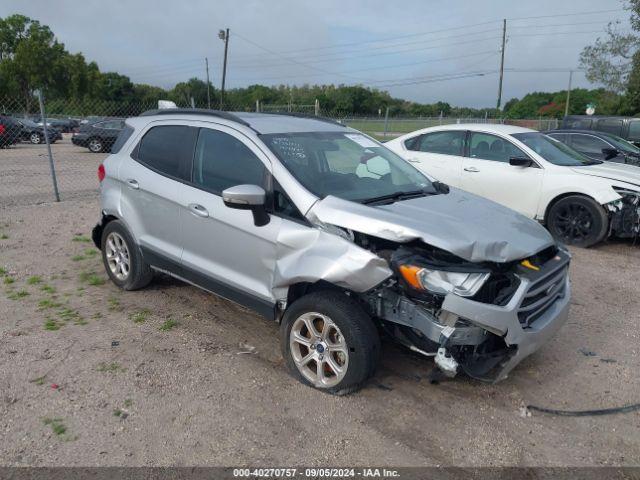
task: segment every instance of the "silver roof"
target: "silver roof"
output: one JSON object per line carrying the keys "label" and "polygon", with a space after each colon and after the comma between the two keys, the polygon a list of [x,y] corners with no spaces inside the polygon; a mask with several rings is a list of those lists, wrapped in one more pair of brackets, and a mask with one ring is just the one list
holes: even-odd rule
{"label": "silver roof", "polygon": [[313,118],[292,116],[284,114],[276,114],[249,112],[229,112],[248,123],[255,130],[262,134],[281,133],[318,132],[339,132],[352,131],[352,129],[338,125],[329,121],[318,120]]}

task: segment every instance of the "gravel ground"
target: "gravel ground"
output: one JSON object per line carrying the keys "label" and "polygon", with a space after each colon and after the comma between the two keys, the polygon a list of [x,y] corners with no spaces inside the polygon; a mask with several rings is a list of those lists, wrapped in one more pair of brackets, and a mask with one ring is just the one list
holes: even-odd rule
{"label": "gravel ground", "polygon": [[278,326],[226,301],[169,278],[160,276],[146,291],[121,292],[107,280],[96,250],[86,240],[99,212],[96,200],[74,200],[60,203],[0,209],[0,265],[4,270],[0,296],[0,463],[4,465],[70,466],[141,465],[285,465],[376,465],[551,466],[636,465],[640,463],[640,413],[575,418],[523,413],[521,406],[530,404],[566,409],[593,409],[640,402],[638,384],[640,310],[637,277],[640,249],[628,243],[610,243],[590,250],[573,249],[573,309],[568,323],[551,343],[521,364],[506,381],[492,386],[461,377],[433,386],[426,380],[434,363],[385,341],[381,368],[363,391],[346,397],[332,397],[299,384],[286,374],[277,344]]}

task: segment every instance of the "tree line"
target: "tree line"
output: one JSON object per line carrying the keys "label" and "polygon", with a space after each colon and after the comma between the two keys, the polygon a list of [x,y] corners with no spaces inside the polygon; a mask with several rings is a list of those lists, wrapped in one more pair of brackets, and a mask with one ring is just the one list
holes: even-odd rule
{"label": "tree line", "polygon": [[[134,83],[128,76],[115,72],[102,72],[96,62],[86,60],[82,53],[69,53],[49,27],[23,15],[16,14],[0,19],[0,99],[19,99],[19,106],[10,107],[32,113],[37,107],[34,92],[42,89],[47,99],[47,110],[51,113],[62,113],[70,115],[134,115],[157,104],[157,100],[171,100],[182,106],[188,106],[193,102],[199,107],[207,106],[208,97],[213,108],[220,106],[220,91],[210,83],[208,96],[206,82],[194,77],[167,90],[151,85]],[[358,85],[330,85],[274,86],[252,85],[225,91],[223,108],[241,110],[255,110],[257,101],[264,105],[306,105],[310,107],[318,100],[323,114],[336,115],[384,115],[387,107],[391,116],[415,116],[494,117],[527,118],[543,117],[562,118],[565,109],[566,91],[552,92],[533,92],[520,99],[510,99],[502,110],[455,107],[446,102],[424,104],[392,97],[388,92]],[[573,114],[581,114],[589,102],[596,105],[599,114],[632,114],[639,110],[628,100],[635,97],[624,93],[619,86],[630,80],[640,82],[629,76],[618,80],[618,85],[609,84],[610,89],[572,89],[569,112]],[[583,52],[583,63],[589,64],[589,56]],[[592,54],[592,62],[603,60]],[[596,74],[594,80],[604,83]]]}

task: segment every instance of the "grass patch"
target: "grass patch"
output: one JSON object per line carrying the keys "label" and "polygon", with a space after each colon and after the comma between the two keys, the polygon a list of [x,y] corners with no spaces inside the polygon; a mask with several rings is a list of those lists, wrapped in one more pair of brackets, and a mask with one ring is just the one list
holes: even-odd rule
{"label": "grass patch", "polygon": [[99,372],[108,373],[112,373],[125,372],[126,368],[121,367],[117,362],[107,363],[103,363],[105,362],[101,363],[100,363],[96,369]]}
{"label": "grass patch", "polygon": [[133,403],[131,399],[125,399],[124,404],[124,406],[128,408],[132,406]]}
{"label": "grass patch", "polygon": [[151,312],[150,310],[145,308],[139,311],[131,313],[129,317],[134,323],[140,324],[145,322],[149,316],[150,316]]}
{"label": "grass patch", "polygon": [[46,375],[39,377],[28,381],[36,385],[43,385],[46,379]]}
{"label": "grass patch", "polygon": [[81,282],[86,283],[90,285],[95,286],[103,285],[106,280],[102,277],[98,275],[94,272],[82,272],[79,277]]}
{"label": "grass patch", "polygon": [[83,235],[77,235],[73,237],[72,241],[75,242],[86,243],[90,243],[91,241],[92,240],[88,237]]}
{"label": "grass patch", "polygon": [[4,234],[0,234],[0,239],[3,240],[9,239],[9,236],[8,235],[3,233]]}
{"label": "grass patch", "polygon": [[68,307],[65,307],[58,312],[58,316],[62,319],[66,321],[73,321],[75,325],[85,325],[89,322],[76,310]]}
{"label": "grass patch", "polygon": [[123,411],[120,409],[114,409],[113,411],[113,415],[117,417],[120,417],[122,415]]}
{"label": "grass patch", "polygon": [[45,284],[41,286],[40,290],[49,294],[54,294],[56,291],[56,289],[52,286],[48,284]]}
{"label": "grass patch", "polygon": [[75,255],[70,259],[73,261],[81,261],[85,259],[86,258],[82,255]]}
{"label": "grass patch", "polygon": [[44,325],[44,329],[50,331],[56,331],[60,329],[64,324],[64,322],[60,322],[52,318],[48,317],[45,321]]}
{"label": "grass patch", "polygon": [[35,275],[28,278],[26,282],[29,285],[34,285],[39,284],[42,282],[42,278],[39,276]]}
{"label": "grass patch", "polygon": [[23,298],[30,295],[29,291],[23,290],[18,290],[20,291],[15,291],[10,293],[8,296],[9,299],[14,300],[22,299]]}
{"label": "grass patch", "polygon": [[7,272],[5,268],[1,267],[0,268],[0,275],[5,275]]}
{"label": "grass patch", "polygon": [[49,426],[54,434],[60,438],[65,441],[70,441],[77,440],[78,436],[70,436],[64,423],[63,419],[59,418],[50,418],[46,417],[42,420],[44,425]]}
{"label": "grass patch", "polygon": [[99,319],[103,318],[103,314],[101,312],[97,312],[92,315],[93,320],[94,319]]}
{"label": "grass patch", "polygon": [[63,305],[58,302],[57,302],[52,299],[50,299],[46,298],[48,299],[43,299],[39,301],[38,305],[39,309],[43,310],[45,309],[58,308],[62,306]]}
{"label": "grass patch", "polygon": [[3,283],[9,285],[7,284],[12,284],[16,281],[15,280],[14,278],[9,276],[5,276],[3,282]]}
{"label": "grass patch", "polygon": [[162,331],[169,331],[179,324],[178,323],[178,322],[172,319],[168,319],[160,326],[159,330]]}
{"label": "grass patch", "polygon": [[97,255],[98,254],[98,250],[94,248],[89,248],[84,250],[83,254],[88,257],[92,257]]}
{"label": "grass patch", "polygon": [[121,310],[121,305],[119,300],[115,297],[109,297],[108,302],[108,308],[110,311]]}

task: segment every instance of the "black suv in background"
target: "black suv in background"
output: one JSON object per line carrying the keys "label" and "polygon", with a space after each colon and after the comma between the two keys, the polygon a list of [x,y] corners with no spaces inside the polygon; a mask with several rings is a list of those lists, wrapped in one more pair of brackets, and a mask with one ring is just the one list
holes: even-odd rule
{"label": "black suv in background", "polygon": [[22,130],[22,126],[14,119],[10,117],[6,116],[0,115],[0,148],[8,147],[19,142]]}
{"label": "black suv in background", "polygon": [[[24,141],[28,141],[34,144],[38,144],[45,143],[44,127],[29,119],[19,118],[14,119],[21,126],[20,135],[20,140]],[[49,141],[52,143],[63,139],[62,132],[55,128],[49,127],[48,130]]]}
{"label": "black suv in background", "polygon": [[561,129],[582,130],[592,130],[612,134],[640,146],[640,118],[616,116],[603,116],[573,115],[564,117],[561,125]]}
{"label": "black suv in background", "polygon": [[640,148],[618,136],[611,134],[597,131],[585,130],[560,129],[546,132],[548,136],[560,141],[568,146],[592,159],[640,166]]}
{"label": "black suv in background", "polygon": [[76,145],[88,148],[91,152],[95,153],[108,152],[115,141],[120,132],[124,127],[124,119],[109,119],[93,123],[81,125],[78,132],[72,136],[72,143]]}

